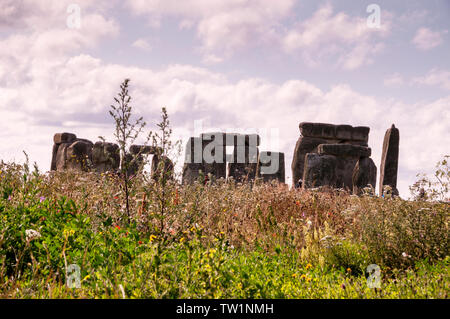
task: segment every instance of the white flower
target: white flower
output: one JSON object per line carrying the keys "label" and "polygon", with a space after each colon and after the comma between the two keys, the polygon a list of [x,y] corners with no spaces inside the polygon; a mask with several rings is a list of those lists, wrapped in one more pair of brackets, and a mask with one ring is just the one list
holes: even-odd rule
{"label": "white flower", "polygon": [[306,224],[307,224],[308,228],[309,227],[313,224],[312,223],[309,219]]}
{"label": "white flower", "polygon": [[31,229],[27,229],[25,232],[26,236],[26,240],[29,241],[30,241],[37,238],[41,237],[41,235],[38,231]]}
{"label": "white flower", "polygon": [[407,258],[411,257],[411,256],[404,252],[402,253],[402,257]]}

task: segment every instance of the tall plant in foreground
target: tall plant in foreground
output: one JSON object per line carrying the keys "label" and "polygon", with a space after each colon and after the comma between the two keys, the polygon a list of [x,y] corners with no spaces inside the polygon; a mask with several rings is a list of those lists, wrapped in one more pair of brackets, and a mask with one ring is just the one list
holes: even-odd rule
{"label": "tall plant in foreground", "polygon": [[[115,122],[115,131],[114,135],[119,146],[120,154],[120,176],[124,192],[126,212],[128,219],[130,216],[130,195],[131,179],[130,168],[136,165],[140,154],[133,155],[127,151],[129,147],[139,136],[142,132],[146,124],[142,116],[135,120],[132,119],[132,106],[130,105],[131,97],[128,90],[130,79],[125,79],[120,86],[120,91],[117,97],[114,98],[116,105],[111,105],[111,109],[109,113],[113,118]],[[146,143],[150,140],[152,134],[150,131]]]}
{"label": "tall plant in foreground", "polygon": [[417,174],[418,179],[410,188],[411,193],[416,200],[435,200],[447,202],[450,201],[450,155],[446,155],[443,159],[436,164],[436,169],[433,177],[429,177],[424,174]]}
{"label": "tall plant in foreground", "polygon": [[[154,185],[154,194],[157,200],[158,206],[158,213],[156,217],[159,221],[159,231],[163,234],[166,227],[167,214],[171,207],[174,208],[171,202],[173,193],[177,194],[178,192],[174,178],[174,164],[169,160],[169,156],[173,155],[172,158],[178,158],[181,151],[181,141],[179,140],[173,143],[171,139],[172,131],[166,108],[164,106],[161,111],[161,122],[157,124],[158,129],[152,137],[153,144],[157,152],[157,157],[159,159],[154,168],[153,178],[156,183]],[[170,154],[174,152],[177,154]]]}

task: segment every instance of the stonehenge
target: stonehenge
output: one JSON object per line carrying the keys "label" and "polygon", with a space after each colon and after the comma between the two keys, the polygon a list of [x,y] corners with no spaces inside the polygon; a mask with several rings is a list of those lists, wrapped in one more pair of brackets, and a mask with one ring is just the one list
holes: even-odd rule
{"label": "stonehenge", "polygon": [[[301,122],[299,126],[300,134],[295,146],[291,167],[292,171],[293,187],[307,189],[325,186],[347,190],[359,195],[368,187],[375,191],[377,178],[377,167],[371,157],[371,149],[368,145],[370,128],[364,126],[338,125],[323,123]],[[285,153],[259,150],[260,136],[256,134],[247,134],[212,132],[189,138],[186,145],[185,157],[182,173],[182,184],[191,184],[197,181],[204,183],[211,177],[215,179],[232,179],[240,183],[258,180],[265,182],[275,181],[285,184]],[[118,144],[101,141],[94,143],[86,139],[77,138],[76,134],[64,132],[55,134],[53,139],[54,143],[52,151],[51,170],[56,171],[70,170],[104,172],[119,172],[121,156]],[[398,196],[397,183],[399,148],[399,130],[393,125],[386,132],[383,143],[379,181],[379,195],[383,196],[388,185],[392,195]],[[154,154],[151,166],[151,175],[155,180],[163,176],[173,178],[174,164],[170,159],[162,154],[162,150],[158,147],[143,145],[130,145],[126,160],[130,164],[127,173],[134,176],[141,168],[146,154]],[[233,150],[227,155],[227,147]]]}
{"label": "stonehenge", "polygon": [[[90,140],[77,138],[74,133],[56,133],[54,136],[54,143],[52,151],[51,170],[56,171],[74,170],[83,171],[94,171],[99,173],[112,172],[118,172],[121,158],[119,146],[114,143],[99,141],[94,144]],[[163,172],[172,176],[174,166],[171,160],[162,154],[162,150],[154,146],[138,145],[131,145],[126,159],[130,165],[128,168],[128,175],[135,175],[141,167],[145,154],[150,154],[154,155],[151,167],[151,175],[155,178]],[[162,165],[157,165],[162,162]]]}
{"label": "stonehenge", "polygon": [[384,137],[382,153],[380,169],[379,194],[382,195],[384,194],[384,189],[386,185],[390,186],[393,195],[398,195],[397,184],[398,159],[399,155],[399,131],[393,123],[391,127],[387,130]]}
{"label": "stonehenge", "polygon": [[301,122],[299,127],[301,135],[296,144],[294,151],[292,165],[293,187],[314,188],[324,186],[328,186],[334,188],[342,188],[351,191],[356,194],[360,194],[363,188],[370,186],[375,190],[376,178],[376,167],[371,157],[371,148],[368,147],[369,127],[360,126],[354,127],[350,125],[336,125],[324,123]]}
{"label": "stonehenge", "polygon": [[[210,174],[216,178],[228,178],[232,177],[236,182],[250,182],[259,177],[266,181],[275,179],[284,184],[284,154],[275,152],[265,152],[259,153],[260,137],[256,134],[246,134],[215,132],[213,133],[203,133],[198,137],[190,137],[186,145],[185,161],[183,166],[182,181],[183,184],[190,184],[198,181],[200,176],[206,177]],[[234,148],[231,154],[226,154],[227,145]]]}

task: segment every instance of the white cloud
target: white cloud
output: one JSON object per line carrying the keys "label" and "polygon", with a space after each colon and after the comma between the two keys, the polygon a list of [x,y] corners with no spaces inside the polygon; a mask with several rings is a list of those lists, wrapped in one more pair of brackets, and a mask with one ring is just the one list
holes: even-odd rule
{"label": "white cloud", "polygon": [[105,63],[88,55],[79,55],[47,65],[30,64],[29,81],[15,84],[0,90],[0,103],[7,106],[0,120],[0,125],[3,129],[0,139],[0,156],[6,160],[13,154],[19,158],[21,149],[29,150],[30,154],[44,169],[48,169],[51,151],[52,135],[59,131],[73,131],[79,136],[95,140],[100,134],[111,140],[113,124],[108,114],[109,106],[117,92],[120,82],[126,77],[132,78],[130,92],[136,112],[147,120],[156,121],[161,107],[167,106],[176,134],[192,134],[194,120],[204,119],[206,125],[223,129],[232,128],[278,128],[280,133],[279,150],[286,153],[286,171],[290,177],[290,165],[295,142],[299,135],[298,124],[302,121],[318,121],[338,124],[367,125],[371,127],[370,144],[373,151],[373,158],[379,167],[382,142],[385,130],[394,122],[401,132],[400,173],[402,180],[401,193],[407,196],[407,186],[413,183],[415,172],[431,172],[435,163],[442,155],[444,141],[450,140],[450,113],[448,109],[450,96],[428,104],[405,104],[398,101],[384,100],[358,93],[348,85],[338,85],[325,92],[305,81],[293,80],[278,84],[263,79],[253,78],[232,82],[222,75],[202,68],[183,65],[172,65],[160,71]]}
{"label": "white cloud", "polygon": [[148,40],[141,38],[140,38],[133,42],[132,46],[139,49],[146,51],[151,51],[152,48]]}
{"label": "white cloud", "polygon": [[306,62],[311,66],[316,66],[326,59],[333,58],[337,60],[337,65],[342,68],[352,70],[357,68],[363,65],[372,63],[373,57],[383,49],[383,44],[377,39],[385,36],[389,33],[390,25],[390,13],[383,13],[383,19],[380,28],[371,28],[367,26],[367,17],[352,17],[343,12],[334,14],[332,6],[327,4],[316,11],[311,18],[299,23],[287,32],[282,41],[285,51],[291,53],[300,53]]}
{"label": "white cloud", "polygon": [[417,77],[413,78],[412,83],[414,84],[432,86],[436,86],[441,88],[445,90],[449,90],[450,92],[450,71],[436,69],[432,69],[427,75],[421,77]]}
{"label": "white cloud", "polygon": [[[358,93],[346,84],[336,85],[328,90],[322,90],[307,81],[298,79],[277,83],[267,80],[249,77],[239,81],[231,81],[223,74],[188,65],[172,65],[157,71],[150,69],[107,63],[82,52],[86,47],[97,44],[103,39],[117,34],[119,27],[101,11],[83,10],[83,30],[70,30],[65,27],[65,3],[55,1],[48,15],[48,20],[35,17],[45,6],[39,7],[34,0],[25,11],[8,10],[4,15],[10,17],[26,12],[23,24],[16,27],[18,31],[0,40],[0,47],[9,49],[0,51],[0,128],[0,158],[22,160],[21,150],[25,148],[44,170],[49,168],[53,133],[63,131],[71,131],[82,137],[95,140],[100,134],[112,141],[113,123],[107,112],[123,78],[131,78],[130,92],[136,112],[152,123],[157,121],[161,106],[167,106],[176,134],[191,134],[194,120],[204,119],[207,125],[222,128],[278,128],[280,133],[279,150],[286,153],[286,170],[289,177],[293,150],[299,134],[298,125],[300,121],[314,121],[371,126],[370,143],[373,150],[373,158],[379,167],[384,132],[394,122],[400,130],[401,137],[400,164],[400,191],[407,196],[407,185],[412,183],[416,172],[430,172],[446,150],[443,145],[450,139],[449,96],[430,103],[406,104],[396,100],[386,100]],[[144,12],[188,16],[189,20],[196,21],[197,32],[202,39],[211,63],[224,56],[215,54],[221,47],[214,37],[223,36],[223,43],[236,32],[237,39],[229,45],[231,51],[246,43],[240,40],[275,29],[278,17],[284,16],[290,1],[191,1],[154,1],[135,1]],[[338,58],[340,67],[352,69],[369,62],[375,51],[382,49],[377,37],[359,25],[361,21],[341,13],[333,14],[326,10],[316,14],[317,30],[309,19],[296,27],[302,48],[291,47],[295,50],[307,51],[310,59],[316,62],[314,52],[321,58],[330,55]],[[229,3],[248,10],[252,6],[268,4],[271,9],[266,14],[262,6],[248,22],[242,22],[243,16],[232,17],[227,13],[216,21],[209,20],[209,15],[219,17],[225,12],[233,12]],[[435,71],[420,83],[448,87],[448,74]],[[269,23],[259,28],[263,17],[269,17]],[[91,2],[85,0],[80,4],[88,6]],[[330,27],[339,29],[328,34]],[[218,27],[230,28],[224,31]]]}
{"label": "white cloud", "polygon": [[418,49],[423,50],[429,50],[434,48],[442,44],[444,35],[449,32],[447,30],[441,31],[433,31],[430,29],[425,27],[421,27],[423,28],[418,29],[412,41],[412,42]]}
{"label": "white cloud", "polygon": [[401,86],[405,84],[405,81],[402,75],[398,73],[394,73],[385,78],[383,83],[384,83],[385,86],[390,87],[394,87]]}
{"label": "white cloud", "polygon": [[235,51],[250,45],[258,44],[272,41],[276,30],[280,27],[280,20],[288,15],[296,0],[250,0],[246,1],[238,0],[186,0],[182,1],[174,0],[154,0],[150,1],[138,0],[128,0],[128,4],[134,13],[148,16],[148,20],[151,25],[159,26],[162,17],[169,16],[181,18],[180,28],[192,28],[195,24],[198,37],[202,44],[201,50],[204,54],[206,63],[216,63],[221,59],[231,56]]}

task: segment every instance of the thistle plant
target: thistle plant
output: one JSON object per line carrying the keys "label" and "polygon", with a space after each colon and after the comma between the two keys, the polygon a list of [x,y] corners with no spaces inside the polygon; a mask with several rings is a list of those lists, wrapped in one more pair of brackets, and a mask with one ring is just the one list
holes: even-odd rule
{"label": "thistle plant", "polygon": [[[119,169],[124,193],[126,212],[128,219],[130,216],[130,198],[131,174],[130,169],[137,164],[141,154],[131,154],[128,150],[130,145],[133,144],[143,131],[146,124],[142,116],[134,120],[132,118],[133,109],[130,103],[131,99],[128,88],[130,79],[125,79],[120,86],[120,91],[117,97],[114,98],[116,105],[111,105],[111,109],[108,113],[113,117],[115,124],[115,131],[114,135],[119,146],[120,156],[120,164]],[[149,132],[148,136],[144,145],[147,144],[151,137],[152,132]]]}

